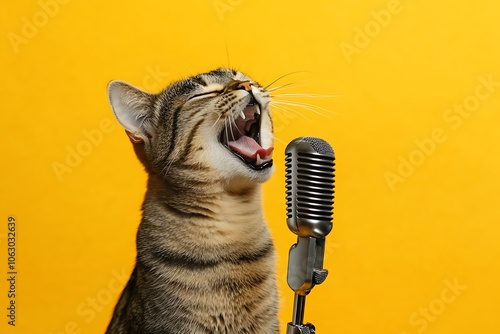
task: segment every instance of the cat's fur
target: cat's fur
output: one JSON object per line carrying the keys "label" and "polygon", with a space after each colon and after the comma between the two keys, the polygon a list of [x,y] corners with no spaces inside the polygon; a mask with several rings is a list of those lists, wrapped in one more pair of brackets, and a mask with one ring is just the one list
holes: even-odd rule
{"label": "cat's fur", "polygon": [[252,134],[264,149],[272,147],[273,140],[269,93],[261,86],[240,72],[228,69],[219,69],[172,83],[159,94],[150,94],[119,81],[111,82],[108,88],[109,98],[115,115],[130,137],[137,155],[148,173],[147,190],[142,208],[143,216],[137,234],[137,256],[135,268],[116,306],[106,334],[159,333],[229,333],[233,334],[278,333],[277,302],[274,247],[262,213],[260,184],[272,175],[270,155],[261,166],[255,161],[245,162],[227,148],[227,138],[242,130],[242,110],[249,120],[254,101],[260,108],[260,132]]}

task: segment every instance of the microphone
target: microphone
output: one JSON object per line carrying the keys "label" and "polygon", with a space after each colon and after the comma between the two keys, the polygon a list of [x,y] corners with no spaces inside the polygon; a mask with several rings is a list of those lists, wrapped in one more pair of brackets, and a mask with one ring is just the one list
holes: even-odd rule
{"label": "microphone", "polygon": [[299,236],[307,237],[324,238],[332,230],[332,216],[334,192],[333,178],[334,174],[334,152],[331,146],[324,140],[313,137],[300,137],[289,143],[285,150],[286,158],[286,165],[287,223],[290,230]]}
{"label": "microphone", "polygon": [[287,217],[287,224],[290,230],[298,236],[297,243],[290,248],[287,278],[288,285],[295,292],[294,311],[292,323],[288,323],[287,334],[304,333],[316,333],[313,324],[303,324],[305,297],[315,285],[320,284],[326,279],[328,272],[323,266],[325,247],[325,238],[330,232],[333,226],[332,217],[334,194],[334,186],[335,156],[332,147],[324,140],[313,137],[300,137],[289,143],[285,150]]}

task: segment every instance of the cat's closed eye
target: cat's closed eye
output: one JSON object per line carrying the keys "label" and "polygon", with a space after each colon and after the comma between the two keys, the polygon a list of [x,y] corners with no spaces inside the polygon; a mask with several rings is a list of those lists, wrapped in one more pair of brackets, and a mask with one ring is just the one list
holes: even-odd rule
{"label": "cat's closed eye", "polygon": [[209,91],[202,93],[196,94],[190,97],[189,100],[192,100],[201,97],[207,97],[211,95],[215,96],[220,94],[224,91],[222,90],[211,90],[213,91]]}

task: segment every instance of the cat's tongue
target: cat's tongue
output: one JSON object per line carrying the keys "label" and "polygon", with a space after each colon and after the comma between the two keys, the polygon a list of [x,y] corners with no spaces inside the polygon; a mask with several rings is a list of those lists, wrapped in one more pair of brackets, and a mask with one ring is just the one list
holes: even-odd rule
{"label": "cat's tongue", "polygon": [[229,141],[228,144],[230,148],[245,156],[249,158],[255,159],[259,162],[266,162],[271,160],[274,147],[270,147],[266,149],[260,146],[253,138],[247,136],[243,136],[235,141]]}

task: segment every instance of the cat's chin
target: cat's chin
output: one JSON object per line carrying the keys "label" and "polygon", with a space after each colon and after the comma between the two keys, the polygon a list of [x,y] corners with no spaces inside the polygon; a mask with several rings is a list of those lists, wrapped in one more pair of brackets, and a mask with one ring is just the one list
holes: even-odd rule
{"label": "cat's chin", "polygon": [[219,147],[217,158],[213,157],[210,164],[215,171],[219,174],[219,177],[227,183],[233,185],[232,188],[236,188],[256,186],[270,179],[274,171],[272,160],[265,166],[267,167],[255,168],[242,159],[238,158],[225,148],[223,147]]}
{"label": "cat's chin", "polygon": [[231,175],[226,175],[227,185],[228,183],[229,188],[235,191],[245,189],[256,187],[270,179],[274,171],[274,166],[267,167],[265,170],[256,171],[247,167],[243,166],[245,169],[239,170],[241,169],[234,170]]}

